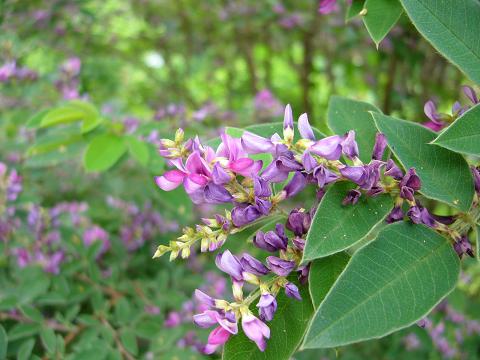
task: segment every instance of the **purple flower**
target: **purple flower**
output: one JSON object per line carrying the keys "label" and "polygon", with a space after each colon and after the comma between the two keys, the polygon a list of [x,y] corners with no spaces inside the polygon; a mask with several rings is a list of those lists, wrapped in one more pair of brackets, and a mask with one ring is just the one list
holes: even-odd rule
{"label": "purple flower", "polygon": [[296,159],[291,151],[286,151],[280,155],[266,167],[261,176],[264,180],[272,182],[281,182],[285,181],[288,177],[289,173],[293,171],[299,171],[303,170],[303,166]]}
{"label": "purple flower", "polygon": [[291,260],[284,260],[280,258],[274,256],[270,256],[266,258],[268,266],[269,267],[271,271],[280,276],[286,276],[294,269],[296,265],[295,261]]}
{"label": "purple flower", "polygon": [[216,152],[216,158],[226,158],[228,161],[226,168],[238,174],[246,177],[250,177],[258,173],[262,167],[262,161],[255,161],[249,158],[247,153],[243,148],[241,139],[234,138],[222,132],[221,136],[222,142]]}
{"label": "purple flower", "polygon": [[346,197],[343,199],[342,204],[345,205],[355,205],[358,201],[361,195],[361,193],[360,191],[356,189],[353,189],[348,192]]}
{"label": "purple flower", "polygon": [[269,269],[261,262],[252,256],[246,253],[245,252],[240,260],[241,264],[243,267],[244,271],[258,276],[262,276],[266,275],[269,271]]}
{"label": "purple flower", "polygon": [[224,272],[231,276],[234,280],[239,281],[243,281],[243,268],[240,262],[237,257],[232,254],[228,249],[226,251],[217,255],[215,261],[217,267]]}
{"label": "purple flower", "polygon": [[377,133],[376,135],[375,142],[372,154],[372,159],[375,160],[382,160],[383,155],[387,145],[387,143],[385,135],[381,133]]}
{"label": "purple flower", "polygon": [[471,167],[472,174],[473,174],[475,190],[476,190],[477,194],[480,194],[480,172],[479,168],[475,167]]}
{"label": "purple flower", "polygon": [[180,325],[182,321],[181,317],[179,313],[175,311],[173,311],[168,314],[166,319],[164,323],[164,326],[167,328],[171,328],[176,327]]}
{"label": "purple flower", "polygon": [[289,297],[298,300],[302,300],[298,287],[294,284],[290,282],[285,285],[285,294]]}
{"label": "purple flower", "polygon": [[13,254],[16,258],[17,264],[20,268],[23,268],[29,265],[32,261],[33,260],[30,254],[26,248],[15,248],[11,250],[12,256]]}
{"label": "purple flower", "polygon": [[414,168],[410,168],[405,176],[404,176],[399,185],[400,191],[400,196],[405,199],[412,201],[414,200],[414,192],[420,190],[421,186],[421,182],[420,179],[416,173]]}
{"label": "purple flower", "polygon": [[309,123],[307,114],[305,113],[301,115],[300,116],[298,120],[298,129],[302,138],[310,140],[315,141],[315,136],[312,128]]}
{"label": "purple flower", "polygon": [[385,176],[389,176],[395,178],[393,179],[399,180],[403,179],[404,175],[401,169],[396,165],[392,159],[389,159],[387,162],[384,174]]}
{"label": "purple flower", "polygon": [[304,189],[307,184],[307,182],[306,178],[304,174],[298,171],[297,171],[292,178],[289,183],[285,186],[283,190],[284,190],[286,194],[286,198],[292,197],[296,195]]}
{"label": "purple flower", "polygon": [[429,227],[433,228],[437,226],[436,221],[430,214],[427,209],[422,207],[417,206],[413,206],[408,210],[407,215],[411,220],[413,223],[418,224],[423,224]]}
{"label": "purple flower", "polygon": [[336,160],[340,159],[342,152],[342,145],[343,138],[337,135],[332,135],[334,136],[327,137],[316,142],[310,146],[309,151],[326,159],[331,160]]}
{"label": "purple flower", "polygon": [[204,349],[205,354],[212,354],[218,347],[226,342],[232,334],[238,334],[238,326],[236,321],[231,317],[212,310],[208,310],[201,314],[194,315],[194,322],[198,327],[207,328],[216,324],[220,324],[209,335],[207,344]]}
{"label": "purple flower", "polygon": [[460,259],[462,258],[464,254],[466,254],[474,259],[474,255],[472,247],[470,242],[467,236],[463,235],[461,238],[454,243],[454,249],[458,255]]}
{"label": "purple flower", "polygon": [[464,93],[472,103],[474,105],[480,103],[480,101],[478,98],[476,93],[472,87],[464,85],[462,88]]}
{"label": "purple flower", "polygon": [[305,151],[302,156],[302,163],[306,172],[310,173],[311,172],[316,168],[318,164],[314,157],[307,151]]}
{"label": "purple flower", "polygon": [[102,228],[96,225],[86,229],[83,235],[83,241],[86,246],[91,246],[95,241],[100,241],[102,245],[98,256],[100,256],[109,250],[110,246],[109,234]]}
{"label": "purple flower", "polygon": [[254,195],[257,197],[270,197],[272,194],[271,188],[269,183],[263,179],[259,177],[255,176],[253,179]]}
{"label": "purple flower", "polygon": [[233,224],[237,227],[241,227],[252,222],[257,219],[262,215],[261,211],[256,206],[252,205],[243,206],[245,205],[239,205],[233,208],[231,215],[232,215],[232,220]]}
{"label": "purple flower", "polygon": [[277,302],[274,296],[269,293],[264,293],[266,294],[262,294],[258,303],[257,306],[259,309],[259,316],[262,321],[270,321],[272,320],[277,309]]}
{"label": "purple flower", "polygon": [[287,229],[291,231],[297,236],[301,236],[307,233],[310,227],[311,222],[311,218],[309,212],[302,211],[295,209],[290,212],[286,224]]}
{"label": "purple flower", "polygon": [[337,0],[321,0],[319,4],[318,12],[323,15],[326,15],[336,11],[338,11],[339,7],[338,8]]}
{"label": "purple flower", "polygon": [[361,166],[347,166],[340,168],[340,172],[342,176],[352,181],[358,185],[365,190],[370,190],[374,187],[376,187],[380,178],[380,167],[384,164],[380,161],[372,160],[370,164]]}
{"label": "purple flower", "polygon": [[212,179],[213,183],[219,185],[223,185],[228,183],[231,181],[232,177],[218,162],[213,166],[212,175]]}
{"label": "purple flower", "polygon": [[359,153],[358,146],[355,140],[355,133],[353,130],[349,130],[341,144],[342,148],[342,151],[348,158],[353,159],[358,157]]}
{"label": "purple flower", "polygon": [[389,214],[386,219],[387,224],[388,223],[392,223],[403,220],[404,215],[401,206],[395,206]]}
{"label": "purple flower", "polygon": [[298,279],[301,284],[304,285],[307,283],[310,269],[310,263],[303,265],[297,268],[297,272],[299,273]]}
{"label": "purple flower", "polygon": [[222,186],[211,182],[205,186],[205,199],[207,203],[217,204],[226,203],[232,201],[233,199],[232,195]]}
{"label": "purple flower", "polygon": [[245,131],[242,136],[241,140],[243,148],[250,154],[273,153],[275,146],[271,140],[265,138],[247,131]]}
{"label": "purple flower", "polygon": [[213,298],[206,294],[202,291],[198,289],[196,289],[194,294],[195,294],[196,299],[201,303],[206,305],[210,307],[214,307],[215,305],[215,301]]}
{"label": "purple flower", "polygon": [[275,252],[279,250],[286,250],[288,242],[288,238],[286,237],[283,225],[277,223],[275,231],[269,231],[266,233],[261,232],[263,231],[258,231],[254,237],[253,242],[256,246],[264,250],[271,252]]}
{"label": "purple flower", "polygon": [[294,133],[293,122],[293,118],[292,109],[290,105],[291,104],[287,104],[285,108],[284,117],[283,127],[283,131],[284,139],[293,140]]}
{"label": "purple flower", "polygon": [[314,169],[313,173],[313,177],[317,182],[319,188],[321,189],[326,185],[335,181],[339,179],[339,175],[330,170],[323,165],[319,165]]}
{"label": "purple flower", "polygon": [[266,341],[270,336],[270,330],[267,325],[257,318],[250,312],[242,316],[242,327],[245,334],[248,338],[256,343],[259,349],[263,352],[266,347]]}

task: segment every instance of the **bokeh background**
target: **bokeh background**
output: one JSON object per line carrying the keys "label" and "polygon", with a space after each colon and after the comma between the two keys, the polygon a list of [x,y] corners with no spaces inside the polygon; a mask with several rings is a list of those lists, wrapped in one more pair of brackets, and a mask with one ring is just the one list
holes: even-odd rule
{"label": "bokeh background", "polygon": [[[222,126],[240,127],[262,122],[281,121],[285,104],[290,103],[296,116],[307,111],[311,124],[326,132],[326,117],[329,97],[338,95],[371,102],[384,112],[421,123],[428,120],[422,107],[431,98],[447,113],[456,99],[464,100],[460,85],[469,84],[466,78],[435,51],[403,16],[377,49],[358,15],[346,21],[344,4],[329,14],[318,13],[318,1],[188,0],[142,0],[64,1],[0,0],[0,257],[0,358],[43,359],[199,359],[206,334],[194,328],[190,319],[197,306],[191,299],[193,288],[201,287],[212,294],[224,295],[229,283],[212,269],[212,257],[205,255],[172,264],[166,259],[150,260],[156,246],[173,238],[182,227],[193,223],[212,209],[193,207],[181,189],[165,194],[155,187],[152,177],[161,173],[165,165],[156,153],[159,139],[172,137],[179,126],[190,136],[197,134],[203,139],[215,138]],[[479,264],[468,261],[457,290],[429,316],[426,328],[415,326],[385,338],[334,350],[297,353],[297,359],[438,359],[445,358],[472,359],[480,357]],[[109,131],[147,144],[148,157],[124,155],[106,171],[86,172],[82,157],[91,137],[72,138],[69,131],[33,130],[28,124],[38,111],[58,106],[75,98],[93,105]]]}

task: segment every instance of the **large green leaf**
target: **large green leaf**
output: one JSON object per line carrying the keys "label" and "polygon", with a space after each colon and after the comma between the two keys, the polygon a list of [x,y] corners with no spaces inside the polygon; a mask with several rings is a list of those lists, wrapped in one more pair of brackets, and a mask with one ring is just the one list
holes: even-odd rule
{"label": "large green leaf", "polygon": [[327,121],[330,129],[336,134],[343,134],[350,130],[355,130],[357,143],[359,148],[360,158],[364,163],[370,161],[377,131],[372,118],[369,112],[371,111],[381,113],[381,111],[375,106],[365,102],[350,99],[338,96],[332,96],[329,101]]}
{"label": "large green leaf", "polygon": [[342,252],[324,258],[313,261],[310,266],[309,277],[309,288],[312,301],[315,308],[319,306],[338,277],[345,268],[348,263],[350,257],[346,252]]}
{"label": "large green leaf", "polygon": [[374,241],[355,253],[344,272],[340,276],[316,312],[304,341],[303,348],[315,348],[334,347],[383,336],[410,325],[431,311],[433,307],[455,287],[460,269],[459,259],[448,240],[425,226],[399,222],[384,229]]}
{"label": "large green leaf", "polygon": [[313,307],[309,295],[307,286],[301,286],[299,287],[302,298],[301,301],[289,298],[285,294],[283,290],[277,296],[278,307],[273,320],[267,324],[271,331],[271,335],[268,341],[266,350],[262,352],[257,348],[256,344],[247,338],[241,330],[238,335],[231,338],[225,345],[223,355],[223,360],[258,360],[256,359],[268,360],[272,359],[279,360],[288,360],[298,348],[304,335],[305,331],[313,313]]}
{"label": "large green leaf", "polygon": [[472,202],[474,191],[473,180],[467,163],[461,155],[435,145],[428,144],[436,137],[435,133],[418,124],[375,113],[371,113],[380,132],[385,134],[390,148],[406,169],[414,167],[422,182],[420,192],[427,197],[444,202],[463,211],[468,211]]}
{"label": "large green leaf", "polygon": [[363,18],[364,22],[373,41],[378,45],[384,38],[399,19],[403,11],[402,7],[398,0],[366,0],[364,7],[367,11]]}
{"label": "large green leaf", "polygon": [[439,52],[456,65],[468,76],[477,83],[480,83],[480,43],[477,36],[480,32],[480,3],[476,0],[400,0],[413,23],[419,31]]}
{"label": "large green leaf", "polygon": [[456,152],[472,155],[480,156],[480,105],[477,105],[465,113],[446,129],[435,139],[433,143]]}
{"label": "large green leaf", "polygon": [[303,262],[327,256],[341,251],[347,249],[368,235],[375,225],[384,219],[393,207],[393,201],[389,195],[383,194],[375,197],[361,196],[357,204],[353,205],[343,205],[342,202],[349,190],[355,187],[353,184],[345,182],[339,182],[329,188],[318,207],[312,222],[306,241],[304,252]]}
{"label": "large green leaf", "polygon": [[127,148],[122,138],[109,134],[105,134],[94,138],[87,148],[84,157],[84,166],[87,171],[105,171],[114,165],[122,156],[126,152]]}
{"label": "large green leaf", "polygon": [[474,230],[475,244],[476,247],[475,252],[477,260],[480,260],[480,224],[476,224]]}

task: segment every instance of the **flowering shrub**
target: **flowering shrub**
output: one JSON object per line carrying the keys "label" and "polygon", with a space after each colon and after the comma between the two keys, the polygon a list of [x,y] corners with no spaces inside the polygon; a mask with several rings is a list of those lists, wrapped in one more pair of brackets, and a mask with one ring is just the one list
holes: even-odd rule
{"label": "flowering shrub", "polygon": [[[432,0],[205,1],[46,1],[5,1],[1,4],[0,21],[0,359],[252,359],[477,358],[479,353],[479,198],[480,194],[479,61],[480,6],[477,0],[440,1]],[[297,118],[286,100],[306,113]]]}
{"label": "flowering shrub", "polygon": [[[198,137],[184,141],[184,130],[178,129],[174,140],[162,139],[159,152],[175,169],[155,178],[161,190],[170,191],[181,185],[194,203],[233,204],[232,209],[203,220],[203,225],[184,228],[183,235],[166,245],[159,245],[154,257],[170,253],[170,260],[189,257],[198,243],[202,252],[215,251],[223,247],[230,235],[238,233],[265,219],[271,226],[256,231],[251,240],[256,247],[272,254],[265,258],[265,263],[246,252],[239,257],[227,250],[217,253],[215,265],[232,278],[232,300],[217,299],[197,289],[195,297],[209,309],[193,317],[199,327],[214,327],[203,351],[210,354],[239,332],[240,320],[243,332],[263,353],[267,348],[267,339],[278,342],[267,323],[274,320],[281,290],[290,299],[319,305],[310,324],[299,316],[296,327],[284,320],[282,331],[295,340],[284,353],[292,355],[306,331],[303,348],[333,347],[387,334],[419,319],[453,289],[459,272],[459,260],[465,255],[475,257],[468,235],[478,230],[473,224],[479,220],[480,171],[475,167],[469,168],[463,157],[426,142],[435,141],[435,134],[407,122],[373,112],[369,124],[359,124],[356,130],[365,136],[362,148],[372,148],[371,156],[367,163],[361,159],[355,129],[341,135],[325,136],[310,126],[307,115],[303,113],[298,120],[299,138],[295,138],[292,108],[286,105],[282,135],[260,136],[257,128],[241,131],[227,128],[217,149],[201,143]],[[439,190],[431,176],[451,161],[455,162],[456,183],[461,183],[451,202],[443,193],[436,196],[460,212],[451,216],[432,215],[419,199],[419,191],[427,200],[430,192]],[[316,195],[312,205],[286,210],[285,206],[312,185]],[[319,285],[317,281],[328,268],[321,265],[330,258],[343,274],[333,283],[334,278]],[[225,355],[238,351],[240,340],[225,348]],[[456,125],[478,110],[473,108],[462,113]],[[422,156],[412,155],[410,151],[420,136],[419,150]],[[383,304],[397,301],[396,309],[387,310]],[[246,284],[254,286],[247,297],[243,294]],[[349,250],[351,260],[344,251],[364,243],[358,251]],[[309,281],[310,293],[298,290]],[[353,325],[352,332],[345,332],[346,321]],[[372,327],[369,318],[383,318]],[[348,308],[340,311],[339,303],[347,301]],[[435,157],[435,162],[425,163],[426,155]],[[449,180],[447,175],[439,188],[446,186]],[[267,161],[251,159],[252,155],[260,156]],[[467,88],[472,97],[476,96],[472,88]],[[421,293],[415,292],[414,287],[423,289]],[[374,133],[373,125],[382,132]],[[388,144],[392,153],[386,154]],[[400,164],[391,158],[393,153]],[[422,184],[421,176],[428,180]]]}

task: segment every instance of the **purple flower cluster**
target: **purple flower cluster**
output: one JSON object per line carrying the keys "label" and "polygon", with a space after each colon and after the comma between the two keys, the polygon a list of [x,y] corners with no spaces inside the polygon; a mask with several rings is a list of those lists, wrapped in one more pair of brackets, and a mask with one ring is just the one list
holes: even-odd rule
{"label": "purple flower cluster", "polygon": [[79,76],[81,69],[81,62],[80,58],[76,57],[71,57],[64,62],[60,67],[60,77],[55,83],[58,90],[62,95],[65,100],[69,100],[76,99],[80,98],[79,85],[80,85]]}
{"label": "purple flower cluster", "polygon": [[273,117],[280,116],[283,111],[283,107],[280,102],[269,89],[263,89],[256,94],[254,100],[254,106],[256,117],[260,119],[269,119]]}
{"label": "purple flower cluster", "polygon": [[439,131],[447,126],[457,118],[467,111],[470,107],[480,103],[480,101],[475,91],[472,87],[468,86],[463,86],[462,89],[464,94],[468,98],[472,105],[468,105],[462,106],[459,101],[455,102],[452,107],[451,114],[440,113],[437,108],[436,103],[432,100],[427,101],[424,106],[424,112],[427,117],[430,120],[422,124],[433,131]]}
{"label": "purple flower cluster", "polygon": [[16,226],[18,222],[14,217],[15,216],[16,208],[14,204],[22,190],[22,178],[15,169],[8,171],[7,165],[1,162],[0,163],[0,241],[6,241],[10,233]]}
{"label": "purple flower cluster", "polygon": [[151,203],[145,203],[141,209],[135,204],[111,197],[108,197],[106,201],[109,206],[122,211],[124,220],[120,229],[120,237],[128,251],[134,251],[139,248],[159,234],[164,234],[169,232],[178,230],[178,223],[167,221],[160,213],[154,210]]}
{"label": "purple flower cluster", "polygon": [[100,259],[103,254],[110,249],[109,234],[103,229],[97,225],[92,224],[90,220],[84,214],[88,208],[87,203],[75,202],[62,202],[49,209],[43,208],[37,205],[31,205],[28,210],[27,217],[27,226],[31,233],[34,241],[25,247],[16,247],[11,250],[11,254],[15,256],[18,267],[24,267],[34,264],[40,265],[46,272],[57,274],[60,272],[60,266],[66,258],[67,252],[61,240],[61,234],[60,229],[64,224],[69,224],[83,232],[83,241],[85,246],[91,246],[94,242],[98,241],[102,243],[97,259]]}
{"label": "purple flower cluster", "polygon": [[24,67],[19,67],[15,61],[9,61],[0,66],[0,83],[6,83],[11,82],[15,80],[20,81],[33,81],[38,78],[38,74],[34,71],[28,68]]}
{"label": "purple flower cluster", "polygon": [[[288,217],[287,228],[294,233],[294,238],[290,242],[283,224],[276,224],[275,229],[267,232],[257,231],[252,242],[259,248],[276,255],[267,256],[265,264],[248,253],[238,257],[227,250],[217,255],[215,260],[217,267],[231,277],[234,302],[230,302],[213,298],[197,289],[197,298],[205,305],[209,307],[201,313],[194,316],[195,323],[201,327],[217,326],[211,333],[204,351],[209,354],[238,332],[238,323],[241,319],[242,328],[247,337],[254,341],[262,352],[266,349],[266,341],[270,335],[270,330],[265,323],[273,319],[277,308],[276,296],[283,287],[285,295],[296,300],[301,300],[300,292],[297,286],[286,277],[297,271],[300,283],[304,283],[308,276],[308,266],[297,266],[301,258],[305,240],[311,221],[311,214],[301,209],[294,209]],[[246,283],[257,286],[259,292],[244,298],[243,288]],[[250,309],[253,302],[257,298],[258,319]]]}
{"label": "purple flower cluster", "polygon": [[[421,188],[421,182],[413,167],[404,172],[392,159],[384,159],[387,140],[383,134],[377,134],[370,161],[366,164],[360,158],[354,131],[317,139],[305,113],[298,118],[299,140],[295,140],[293,113],[289,104],[285,107],[282,136],[276,133],[268,138],[246,131],[239,139],[222,132],[220,145],[216,149],[202,144],[198,137],[184,141],[184,130],[178,129],[174,140],[161,139],[159,152],[175,168],[155,178],[157,185],[167,191],[182,186],[195,204],[232,204],[232,210],[203,220],[204,225],[183,229],[183,235],[167,244],[158,246],[154,259],[170,251],[170,259],[190,257],[193,244],[200,242],[200,251],[215,251],[221,247],[229,235],[240,231],[264,217],[280,212],[279,204],[298,195],[306,186],[313,186],[317,192],[317,199],[322,197],[327,186],[338,181],[348,181],[356,185],[343,199],[344,206],[355,205],[363,195],[373,197],[387,192],[395,199],[395,206],[385,221],[390,223],[404,219],[404,210],[413,223],[426,225],[441,231],[450,231],[447,227],[453,220],[432,215],[414,196]],[[237,256],[226,250],[216,256],[216,266],[231,277],[233,298],[232,302],[211,297],[198,290],[196,297],[209,308],[194,317],[196,324],[205,328],[215,326],[209,337],[205,352],[210,353],[238,332],[238,324],[240,320],[244,333],[263,351],[270,334],[267,322],[272,320],[277,309],[277,295],[281,289],[291,298],[301,300],[300,290],[291,278],[295,272],[301,285],[308,279],[309,264],[299,265],[303,256],[306,236],[316,209],[315,204],[311,210],[297,209],[290,211],[285,226],[279,222],[269,231],[258,230],[252,241],[257,248],[270,253],[263,262],[248,253]],[[272,160],[268,165],[249,156],[268,153]],[[257,289],[244,298],[244,284],[254,285]],[[471,251],[463,240],[458,247],[467,254]],[[258,318],[251,312],[256,300]],[[293,234],[289,239],[286,228]],[[273,191],[274,184],[281,190]],[[474,176],[479,170],[473,168]]]}
{"label": "purple flower cluster", "polygon": [[[468,337],[480,337],[480,322],[476,320],[472,320],[468,319],[462,314],[453,308],[447,301],[442,301],[432,312],[428,317],[423,319],[419,325],[424,328],[431,339],[434,346],[442,355],[446,359],[457,358],[464,358],[462,351],[462,345]],[[420,346],[420,340],[412,342],[413,334],[408,334],[409,339],[404,341],[408,350],[414,350]],[[437,316],[442,319],[435,324],[432,318]],[[453,333],[451,337],[449,333]]]}

